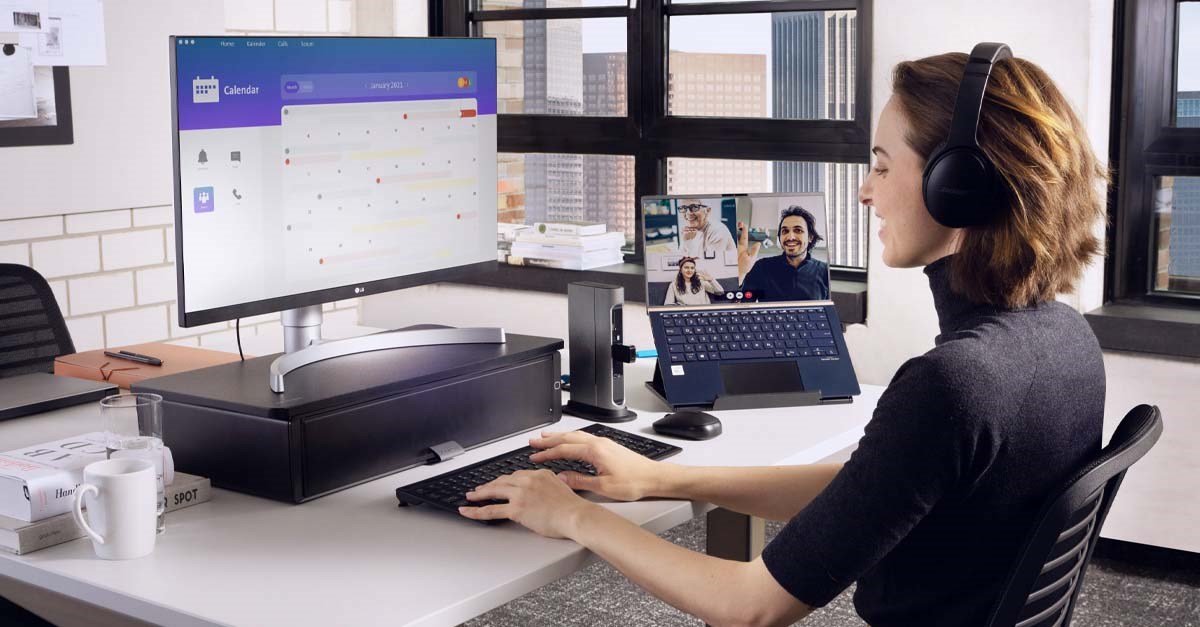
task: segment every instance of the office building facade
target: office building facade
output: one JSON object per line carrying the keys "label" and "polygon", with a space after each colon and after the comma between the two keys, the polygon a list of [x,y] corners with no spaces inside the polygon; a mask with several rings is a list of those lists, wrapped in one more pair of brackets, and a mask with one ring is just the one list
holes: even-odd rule
{"label": "office building facade", "polygon": [[[791,119],[818,119],[851,120],[854,114],[857,49],[857,13],[850,11],[788,13],[772,15],[772,95],[773,117]],[[772,189],[777,192],[821,192],[825,194],[829,221],[828,234],[832,264],[841,266],[866,267],[868,255],[868,209],[858,202],[858,191],[867,174],[868,166],[864,164],[793,162],[772,163]]]}
{"label": "office building facade", "polygon": [[[1155,207],[1158,218],[1158,261],[1155,282],[1155,288],[1194,293],[1200,293],[1200,177],[1162,177],[1156,199]],[[1176,127],[1200,128],[1200,91],[1177,92],[1176,109]]]}

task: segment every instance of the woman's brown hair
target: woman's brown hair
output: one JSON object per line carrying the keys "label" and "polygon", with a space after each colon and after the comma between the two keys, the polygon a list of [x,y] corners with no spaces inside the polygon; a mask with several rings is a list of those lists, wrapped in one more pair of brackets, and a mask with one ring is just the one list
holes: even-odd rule
{"label": "woman's brown hair", "polygon": [[[1060,91],[1040,66],[1014,57],[997,63],[988,82],[977,136],[981,148],[1006,183],[1006,197],[997,218],[985,226],[964,228],[960,248],[950,264],[951,288],[972,301],[1008,308],[1026,307],[1072,291],[1089,260],[1101,251],[1101,242],[1092,234],[1095,223],[1104,217],[1103,197],[1097,183],[1109,178],[1094,155],[1082,124]],[[893,93],[911,129],[905,141],[926,161],[948,134],[959,84],[967,61],[966,53],[949,53],[901,63],[895,67],[892,80]]]}

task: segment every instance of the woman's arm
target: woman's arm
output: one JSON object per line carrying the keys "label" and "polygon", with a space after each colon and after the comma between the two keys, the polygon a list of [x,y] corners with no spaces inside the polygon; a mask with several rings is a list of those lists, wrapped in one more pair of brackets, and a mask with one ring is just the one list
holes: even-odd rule
{"label": "woman's arm", "polygon": [[633,500],[653,496],[709,502],[738,512],[781,521],[790,519],[808,504],[839,472],[841,464],[768,467],[692,467],[652,461],[608,439],[577,431],[562,433],[544,432],[543,437],[530,439],[531,446],[540,450],[531,456],[531,461],[542,462],[557,459],[581,460],[590,464],[597,470],[595,476],[571,472],[560,473],[560,478],[573,489],[592,491],[617,500]]}
{"label": "woman's arm", "polygon": [[795,466],[761,467],[696,467],[662,464],[663,469],[647,495],[707,502],[737,512],[777,521],[789,521],[826,487],[842,468],[842,464],[818,464]]}
{"label": "woman's arm", "polygon": [[761,558],[748,563],[725,560],[693,552],[666,541],[640,528],[603,507],[580,498],[549,470],[519,472],[499,479],[467,494],[469,500],[502,499],[508,503],[459,509],[464,516],[479,520],[509,518],[544,536],[571,539],[595,552],[640,586],[666,602],[713,625],[787,625],[807,615],[812,610],[785,590],[768,570]]}

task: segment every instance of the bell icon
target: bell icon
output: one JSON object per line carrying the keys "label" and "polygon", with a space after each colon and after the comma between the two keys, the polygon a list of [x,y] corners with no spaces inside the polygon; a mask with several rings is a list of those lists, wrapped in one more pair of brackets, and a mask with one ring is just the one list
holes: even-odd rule
{"label": "bell icon", "polygon": [[206,164],[208,161],[207,152],[202,148],[199,153],[198,162],[201,164]]}

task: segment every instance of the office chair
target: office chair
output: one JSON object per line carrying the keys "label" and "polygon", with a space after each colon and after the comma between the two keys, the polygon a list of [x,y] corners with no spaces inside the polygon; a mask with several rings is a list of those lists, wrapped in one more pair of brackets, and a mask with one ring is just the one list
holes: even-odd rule
{"label": "office chair", "polygon": [[1127,469],[1148,452],[1162,433],[1162,421],[1158,407],[1143,404],[1132,409],[1121,421],[1107,446],[1102,449],[1097,457],[1072,476],[1059,490],[1053,492],[1035,519],[1032,531],[1025,542],[988,623],[989,627],[1044,627],[1069,625],[1084,576],[1103,523]]}
{"label": "office chair", "polygon": [[36,372],[52,373],[55,356],[75,353],[74,345],[54,294],[46,280],[35,270],[27,266],[15,264],[0,264],[0,378]]}

